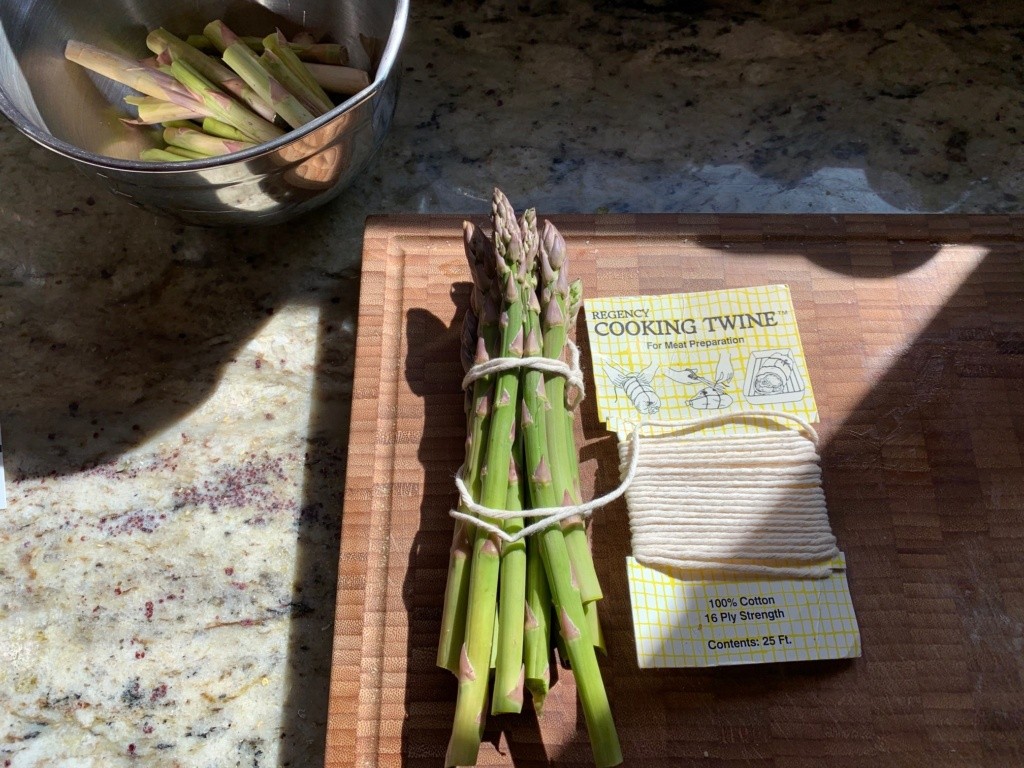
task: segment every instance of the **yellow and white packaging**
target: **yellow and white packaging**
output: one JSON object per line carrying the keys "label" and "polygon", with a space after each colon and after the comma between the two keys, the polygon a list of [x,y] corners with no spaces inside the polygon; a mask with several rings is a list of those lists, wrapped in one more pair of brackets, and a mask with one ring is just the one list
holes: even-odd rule
{"label": "yellow and white packaging", "polygon": [[[812,422],[817,420],[817,410],[789,289],[785,284],[687,294],[589,299],[585,308],[600,418],[625,441],[639,422],[647,420],[678,422],[759,409],[785,412]],[[703,667],[733,664],[859,657],[860,638],[845,573],[845,559],[840,555],[830,563],[832,573],[824,579],[792,579],[736,576],[718,572],[677,571],[648,567],[631,557],[626,561],[639,667]],[[734,434],[752,430],[740,418],[709,429],[712,434]]]}

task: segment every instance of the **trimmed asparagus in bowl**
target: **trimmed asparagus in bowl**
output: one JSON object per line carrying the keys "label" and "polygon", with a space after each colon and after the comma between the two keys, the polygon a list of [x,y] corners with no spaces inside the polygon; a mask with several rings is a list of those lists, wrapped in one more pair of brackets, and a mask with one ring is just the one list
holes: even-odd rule
{"label": "trimmed asparagus in bowl", "polygon": [[[137,118],[123,118],[127,125],[163,127],[164,147],[142,151],[139,159],[155,162],[171,162],[214,157],[248,149],[283,136],[289,129],[298,129],[335,108],[327,90],[341,97],[349,96],[370,85],[369,73],[341,64],[348,61],[348,52],[340,45],[288,41],[279,30],[263,38],[238,37],[223,21],[215,20],[205,26],[202,35],[181,39],[162,27],[151,31],[145,42],[155,58],[138,62],[79,41],[69,41],[65,49],[66,59],[140,92],[141,96],[127,96],[124,102],[136,108]],[[309,66],[303,58],[312,58],[317,62]]]}

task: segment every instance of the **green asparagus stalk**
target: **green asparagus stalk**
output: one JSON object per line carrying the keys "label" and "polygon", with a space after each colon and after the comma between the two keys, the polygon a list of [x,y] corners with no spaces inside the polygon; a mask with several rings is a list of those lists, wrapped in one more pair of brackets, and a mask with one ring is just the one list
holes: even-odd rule
{"label": "green asparagus stalk", "polygon": [[[293,41],[287,45],[302,61],[319,63],[329,65],[343,65],[348,63],[348,52],[342,45],[326,43],[308,43]],[[208,52],[212,51],[223,50],[205,34],[201,35],[191,35],[187,37],[186,42],[198,50]],[[240,36],[239,39],[257,54],[263,53],[265,49],[263,38],[248,36]]]}
{"label": "green asparagus stalk", "polygon": [[[621,749],[597,659],[595,646],[587,631],[585,612],[577,590],[572,582],[570,557],[563,534],[557,527],[552,526],[540,534],[545,568],[559,625],[559,630],[574,676],[581,705],[587,725],[595,761],[596,768],[611,768],[622,763]],[[552,499],[543,497],[536,503],[547,505]],[[530,462],[530,452],[527,448],[527,461]]]}
{"label": "green asparagus stalk", "polygon": [[248,141],[246,135],[233,126],[229,124],[212,117],[208,117],[202,120],[202,131],[212,136],[239,141]]}
{"label": "green asparagus stalk", "polygon": [[[565,415],[566,419],[565,434],[567,455],[571,456],[570,469],[573,498],[582,499],[582,493],[577,452],[575,441],[575,420],[576,410],[571,408],[565,408]],[[583,303],[583,290],[582,281],[577,279],[570,284],[569,295],[569,304],[567,308],[567,329],[576,328],[577,318]],[[575,402],[579,394],[578,392],[566,392],[566,402]]]}
{"label": "green asparagus stalk", "polygon": [[136,107],[138,114],[138,119],[122,119],[122,122],[135,125],[154,125],[181,120],[202,119],[205,112],[198,103],[193,107],[183,106],[149,96],[125,96],[124,101],[128,104]]}
{"label": "green asparagus stalk", "polygon": [[298,128],[316,118],[277,80],[268,73],[251,49],[247,46],[221,20],[216,20],[207,25],[204,32],[222,52],[224,62],[251,88],[263,99],[272,105],[275,112],[292,128]]}
{"label": "green asparagus stalk", "polygon": [[265,50],[264,55],[268,57],[269,61],[277,60],[304,84],[309,93],[313,95],[313,103],[319,105],[323,112],[330,111],[334,106],[330,99],[302,61],[290,47],[287,40],[281,32],[277,30],[276,34],[268,35],[264,40]]}
{"label": "green asparagus stalk", "polygon": [[334,107],[327,100],[327,105],[320,101],[317,95],[308,88],[304,82],[295,75],[273,51],[266,50],[258,59],[260,63],[271,77],[275,78],[288,92],[292,94],[305,109],[314,117],[319,117]]}
{"label": "green asparagus stalk", "polygon": [[175,77],[200,97],[204,105],[210,110],[210,114],[225,123],[232,125],[252,140],[259,142],[269,141],[285,133],[276,126],[255,114],[226,94],[222,92],[182,60],[173,61],[172,67]]}
{"label": "green asparagus stalk", "polygon": [[[500,561],[499,539],[478,527],[475,536],[470,571],[468,611],[453,729],[446,756],[446,767],[475,765],[485,722],[489,676],[486,672],[490,658]],[[503,307],[499,323],[501,339],[499,354],[505,358],[522,355],[523,339],[520,275],[522,256],[521,237],[513,215],[510,222],[507,214],[511,207],[500,191],[495,189],[493,205],[496,278],[503,294]],[[519,382],[519,375],[515,370],[496,374],[481,488],[481,503],[486,507],[497,508],[504,504],[507,496],[510,459],[514,438]]]}
{"label": "green asparagus stalk", "polygon": [[239,77],[222,63],[191,46],[163,28],[159,28],[149,33],[146,41],[148,49],[159,56],[169,54],[172,62],[176,59],[180,59],[189,65],[205,78],[225,91],[235,96],[254,112],[268,121],[273,121],[275,116],[273,108]]}
{"label": "green asparagus stalk", "polygon": [[[474,528],[458,520],[455,529],[450,556],[437,661],[437,665],[459,675],[461,650],[464,639],[471,559],[474,539]],[[474,278],[474,289],[471,301],[477,322],[474,363],[484,363],[498,352],[499,301],[492,278],[493,266],[493,250],[482,231],[466,221],[463,232],[465,252]],[[481,499],[480,481],[487,441],[494,387],[493,377],[483,377],[474,383],[468,417],[465,483],[473,499]]]}
{"label": "green asparagus stalk", "polygon": [[550,656],[551,634],[550,630],[551,596],[542,560],[539,540],[536,535],[527,538],[527,563],[526,612],[524,628],[525,687],[530,691],[536,713],[541,714],[550,685]]}
{"label": "green asparagus stalk", "polygon": [[[540,533],[544,564],[561,634],[574,675],[581,704],[586,719],[597,768],[608,768],[620,764],[622,755],[607,696],[597,660],[594,643],[588,632],[586,615],[580,593],[573,577],[575,571],[566,538],[558,527],[552,526]],[[524,406],[533,416],[533,423],[524,428],[525,462],[528,474],[531,503],[538,507],[558,506],[563,500],[554,484],[552,450],[561,452],[564,440],[554,443],[546,432],[550,423],[561,429],[565,418],[556,421],[546,418],[548,404],[554,410],[565,400],[552,401],[546,385],[533,387],[524,382]],[[546,221],[540,247],[541,274],[545,286],[541,291],[541,303],[551,285],[551,256],[564,242],[550,223]],[[564,398],[564,385],[554,393]],[[546,318],[545,328],[552,328],[551,318]]]}
{"label": "green asparagus stalk", "polygon": [[[492,705],[492,714],[521,712],[524,690],[524,628],[526,604],[527,557],[525,541],[514,542],[502,546],[500,572],[501,586],[499,596],[502,624],[499,640],[499,661],[496,667]],[[538,248],[535,210],[527,211],[521,223],[516,221],[514,211],[503,195],[498,201],[502,208],[501,215],[495,219],[498,227],[517,228],[522,245],[522,256],[516,281],[520,285],[522,305],[524,309],[522,329],[524,344],[523,355],[534,356],[540,354],[539,311],[532,276]],[[513,536],[524,528],[523,518],[512,518],[505,522],[504,531]],[[523,394],[530,384],[532,371],[520,375]],[[530,415],[524,403],[520,410],[520,423],[525,427]],[[496,231],[496,237],[507,238],[512,236],[511,232]],[[517,434],[517,447],[520,443],[521,429]]]}
{"label": "green asparagus stalk", "polygon": [[253,142],[239,141],[212,136],[193,128],[169,127],[164,129],[163,136],[165,142],[169,145],[192,151],[204,153],[209,156],[220,156],[244,150],[256,146]]}
{"label": "green asparagus stalk", "polygon": [[[569,295],[565,241],[551,222],[545,222],[540,251],[541,295],[544,335],[543,356],[554,359],[561,359],[567,336],[567,306]],[[565,395],[565,379],[559,375],[546,374],[545,387],[550,407],[545,414],[548,432],[549,448],[552,454],[553,481],[558,505],[566,506],[581,503],[574,478],[578,473],[578,459],[572,440],[566,436],[567,426]],[[595,570],[583,519],[578,515],[564,521],[562,526],[572,560],[574,574],[584,604],[602,598],[601,587]]]}
{"label": "green asparagus stalk", "polygon": [[201,102],[183,85],[168,75],[127,58],[103,50],[94,46],[72,40],[67,43],[64,56],[71,61],[153,98],[190,108],[201,109]]}
{"label": "green asparagus stalk", "polygon": [[[530,563],[528,554],[526,572],[523,586],[526,594],[526,616],[531,621],[527,632],[535,635],[531,643],[531,686],[535,699],[535,706],[542,708],[550,669],[545,665],[548,639],[545,635],[546,618],[539,620],[535,609],[542,611],[543,595],[539,593],[546,588],[546,578],[543,574],[543,566],[539,561],[539,549],[535,542],[533,548],[534,563]],[[539,247],[535,210],[529,209],[519,223],[528,260],[528,268],[524,277],[523,302],[526,308],[524,319],[524,356],[536,357],[541,355],[541,337],[540,306],[536,291],[537,286],[535,265]],[[542,411],[547,408],[542,373],[527,368],[522,375],[522,407],[521,430],[526,456],[526,442],[544,436],[537,434],[538,421],[543,421]],[[526,464],[533,469],[529,481],[532,504],[538,504],[531,491],[537,484],[546,482],[546,470],[542,457],[540,464]],[[537,581],[545,582],[543,590]],[[550,605],[550,595],[546,600]]]}
{"label": "green asparagus stalk", "polygon": [[[525,540],[512,543],[503,543],[499,571],[499,625],[495,642],[496,655],[491,714],[521,713],[524,700],[524,634],[527,555]],[[512,511],[522,511],[525,497],[521,461],[522,450],[521,433],[517,431],[512,452],[505,509]],[[507,522],[504,529],[510,533],[516,533],[524,527],[522,519],[518,518]],[[520,414],[522,405],[520,398],[518,405]]]}

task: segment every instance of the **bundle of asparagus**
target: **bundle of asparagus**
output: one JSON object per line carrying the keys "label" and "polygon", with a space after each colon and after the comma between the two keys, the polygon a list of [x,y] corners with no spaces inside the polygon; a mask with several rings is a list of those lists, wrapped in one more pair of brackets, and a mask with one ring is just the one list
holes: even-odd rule
{"label": "bundle of asparagus", "polygon": [[163,28],[152,31],[145,42],[155,57],[140,62],[76,41],[69,41],[64,52],[67,59],[140,92],[141,96],[126,96],[125,101],[136,108],[139,117],[124,122],[142,126],[161,126],[164,147],[142,151],[140,159],[171,162],[218,156],[247,149],[280,136],[289,128],[298,128],[331,110],[335,105],[327,91],[342,96],[353,95],[369,85],[369,74],[348,66],[348,53],[343,46],[297,39],[289,42],[279,30],[264,38],[239,37],[220,20],[209,23],[201,35],[182,40]]}
{"label": "bundle of asparagus", "polygon": [[[447,767],[476,764],[489,700],[491,714],[521,712],[527,688],[539,713],[549,688],[552,644],[556,643],[572,668],[598,768],[616,766],[623,760],[596,654],[602,642],[596,608],[602,593],[591,557],[583,519],[574,518],[511,544],[471,523],[457,522],[451,553],[437,663],[457,675],[459,683],[453,730],[446,758]],[[465,368],[496,358],[542,357],[561,359],[569,330],[583,302],[580,282],[569,283],[565,241],[549,221],[539,231],[534,210],[528,210],[518,220],[507,198],[495,189],[492,208],[493,235],[489,237],[469,222],[464,225],[465,247],[475,286],[463,330],[463,364]],[[487,508],[511,510],[572,506],[580,501],[579,468],[573,433],[574,411],[567,406],[565,378],[523,367],[478,378],[467,395],[467,443],[463,477],[471,497]],[[502,529],[510,535],[524,528],[523,518],[504,519]]]}

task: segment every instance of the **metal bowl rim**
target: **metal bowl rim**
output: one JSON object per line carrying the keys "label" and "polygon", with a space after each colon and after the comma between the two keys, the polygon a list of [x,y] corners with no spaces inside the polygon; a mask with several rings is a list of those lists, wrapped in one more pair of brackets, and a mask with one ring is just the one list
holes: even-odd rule
{"label": "metal bowl rim", "polygon": [[246,150],[222,156],[164,164],[135,160],[125,160],[92,153],[57,138],[48,132],[38,130],[8,98],[4,89],[0,85],[0,111],[20,131],[33,140],[67,158],[101,169],[141,173],[155,173],[168,174],[210,169],[247,161],[278,150],[305,137],[373,97],[389,77],[397,59],[407,26],[410,0],[397,0],[392,27],[374,80],[367,88],[351,97],[320,117],[269,142],[265,142]]}

